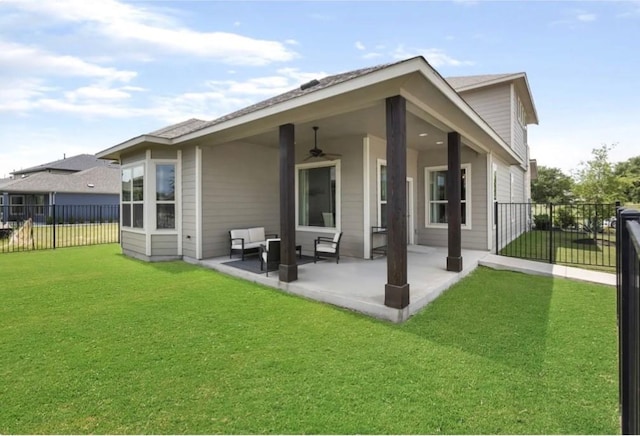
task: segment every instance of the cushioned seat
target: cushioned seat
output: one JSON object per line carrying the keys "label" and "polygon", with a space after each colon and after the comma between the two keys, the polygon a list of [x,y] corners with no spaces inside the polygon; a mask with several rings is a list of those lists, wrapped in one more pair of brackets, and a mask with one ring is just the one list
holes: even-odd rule
{"label": "cushioned seat", "polygon": [[260,268],[262,272],[264,266],[266,265],[266,275],[268,276],[269,271],[277,269],[280,262],[280,238],[275,238],[273,239],[267,239],[265,244],[261,246],[260,251]]}
{"label": "cushioned seat", "polygon": [[265,244],[268,235],[276,239],[278,234],[272,234],[266,235],[265,232],[264,227],[253,227],[255,228],[239,229],[234,229],[229,231],[230,239],[230,259],[234,252],[240,252],[243,261],[245,253],[251,251],[255,252],[258,251],[261,245]]}
{"label": "cushioned seat", "polygon": [[325,237],[318,237],[314,242],[314,263],[322,257],[336,257],[336,263],[339,263],[339,258],[340,240],[342,235],[342,231],[334,235],[333,238]]}

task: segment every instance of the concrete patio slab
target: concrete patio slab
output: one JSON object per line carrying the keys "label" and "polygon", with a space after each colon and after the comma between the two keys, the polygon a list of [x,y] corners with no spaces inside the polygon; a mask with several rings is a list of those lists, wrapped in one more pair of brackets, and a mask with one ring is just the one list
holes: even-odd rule
{"label": "concrete patio slab", "polygon": [[410,305],[403,309],[390,308],[384,305],[384,290],[387,279],[387,265],[385,257],[368,260],[345,257],[341,258],[338,265],[332,259],[298,266],[298,280],[291,283],[279,282],[277,272],[270,273],[268,277],[264,274],[256,274],[225,265],[229,260],[228,256],[198,261],[186,259],[185,260],[234,276],[301,296],[363,313],[378,318],[395,322],[403,322],[436,298],[455,283],[473,271],[478,265],[479,260],[489,253],[482,251],[462,250],[464,270],[458,273],[446,271],[447,248],[412,246],[408,249],[408,281],[410,285]]}
{"label": "concrete patio slab", "polygon": [[203,260],[185,259],[185,261],[209,268],[237,277],[307,298],[363,313],[377,318],[394,322],[403,322],[426,306],[454,284],[470,273],[480,265],[495,269],[513,271],[537,275],[557,277],[612,286],[616,284],[616,275],[612,274],[495,255],[484,251],[462,250],[464,269],[458,273],[446,271],[447,249],[438,247],[410,246],[408,250],[408,280],[410,287],[410,305],[403,309],[394,309],[384,305],[384,290],[387,279],[387,267],[386,256],[370,260],[343,257],[337,265],[333,259],[298,266],[298,280],[290,283],[280,282],[277,271],[272,273],[268,277],[264,274],[257,274],[226,265],[230,260],[227,256]]}

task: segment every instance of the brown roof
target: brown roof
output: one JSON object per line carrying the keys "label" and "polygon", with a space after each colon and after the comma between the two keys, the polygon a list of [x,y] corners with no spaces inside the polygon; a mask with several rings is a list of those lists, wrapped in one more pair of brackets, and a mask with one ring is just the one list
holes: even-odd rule
{"label": "brown roof", "polygon": [[395,62],[369,67],[329,76],[317,80],[318,83],[308,87],[303,85],[292,90],[274,97],[259,102],[210,121],[204,121],[196,119],[191,119],[150,133],[147,135],[168,138],[174,138],[206,128],[271,106],[280,103],[287,101],[345,82],[388,67],[415,59],[416,57]]}

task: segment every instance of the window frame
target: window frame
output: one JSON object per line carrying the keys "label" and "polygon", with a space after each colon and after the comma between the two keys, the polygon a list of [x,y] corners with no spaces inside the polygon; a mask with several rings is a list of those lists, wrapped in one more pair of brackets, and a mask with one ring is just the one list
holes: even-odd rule
{"label": "window frame", "polygon": [[[431,218],[430,207],[432,203],[430,185],[431,173],[435,172],[448,171],[448,166],[445,165],[441,166],[424,167],[425,210],[425,228],[429,228],[448,229],[448,223],[432,223]],[[472,230],[472,224],[471,220],[472,214],[472,183],[470,183],[472,175],[470,163],[461,164],[461,170],[465,170],[465,187],[466,199],[460,202],[466,204],[465,213],[465,219],[466,223],[461,225],[461,229],[468,230]],[[444,201],[432,201],[438,203],[447,203],[448,200]]]}
{"label": "window frame", "polygon": [[377,187],[376,189],[377,195],[376,199],[377,203],[377,226],[382,228],[382,204],[387,205],[387,200],[382,199],[381,174],[381,170],[383,166],[388,169],[387,165],[386,160],[382,159],[377,159],[377,174],[376,181]]}
{"label": "window frame", "polygon": [[[25,213],[25,205],[26,207],[25,200],[26,200],[25,195],[21,194],[16,194],[14,195],[9,195],[9,217],[13,217],[17,216],[24,217]],[[16,204],[12,201],[17,198],[22,198],[22,204]],[[14,208],[20,208],[20,212],[15,212]]]}
{"label": "window frame", "polygon": [[[148,176],[149,171],[145,161],[139,161],[124,165],[121,167],[120,188],[120,222],[121,228],[131,232],[146,233],[146,230],[149,224],[146,214],[147,205],[145,203],[145,199],[147,196],[148,182],[149,184]],[[142,200],[134,200],[133,182],[134,178],[133,173],[133,169],[141,167],[143,171],[143,179]],[[130,185],[130,190],[131,196],[130,200],[125,201],[123,197],[122,181],[122,177],[125,170],[132,170]],[[134,205],[142,204],[142,218],[143,220],[142,227],[137,227],[133,226],[134,220]],[[130,221],[131,225],[127,226],[124,225],[124,204],[130,204]]]}
{"label": "window frame", "polygon": [[[341,231],[341,160],[337,159],[321,162],[316,162],[299,164],[295,165],[295,227],[296,231],[301,231],[321,233],[335,233]],[[300,171],[309,169],[327,167],[331,167],[334,166],[336,175],[335,188],[335,227],[304,226],[299,224],[299,199],[300,195],[299,190],[299,181]]]}
{"label": "window frame", "polygon": [[[153,185],[150,186],[153,197],[153,212],[152,216],[154,233],[176,233],[178,225],[178,209],[179,187],[178,161],[174,159],[153,159]],[[174,169],[174,200],[158,200],[157,198],[158,192],[157,187],[158,166],[162,166],[165,165],[173,165]],[[159,228],[157,220],[158,208],[158,204],[174,204],[174,228]]]}

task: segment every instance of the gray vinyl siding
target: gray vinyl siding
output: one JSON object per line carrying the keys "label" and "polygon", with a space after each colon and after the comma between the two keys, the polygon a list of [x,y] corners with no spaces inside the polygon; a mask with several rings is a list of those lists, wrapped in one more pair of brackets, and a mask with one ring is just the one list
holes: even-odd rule
{"label": "gray vinyl siding", "polygon": [[188,257],[197,258],[196,245],[196,238],[197,240],[196,228],[196,158],[195,147],[189,147],[182,150],[182,213],[183,255]]}
{"label": "gray vinyl siding", "polygon": [[[341,214],[340,219],[341,229],[343,233],[340,245],[340,256],[362,257],[364,244],[363,235],[363,173],[362,136],[349,136],[338,139],[323,141],[322,149],[328,152],[341,154],[340,161],[341,193]],[[313,254],[314,240],[319,236],[331,236],[330,234],[311,231],[298,231],[296,233],[296,243],[302,245],[304,254]],[[314,145],[307,143],[296,144],[296,163],[300,164],[307,155],[309,149]]]}
{"label": "gray vinyl siding", "polygon": [[143,161],[146,159],[146,154],[145,150],[140,150],[130,154],[121,156],[121,164],[124,165],[132,164],[133,163]]}
{"label": "gray vinyl siding", "polygon": [[[526,173],[520,166],[514,165],[510,166],[495,157],[493,162],[497,165],[497,201],[502,204],[515,203],[511,206],[501,206],[499,210],[498,223],[497,229],[499,240],[499,248],[502,248],[526,230],[527,220],[520,215],[528,210],[520,205],[527,201],[525,184],[526,178]],[[493,237],[492,247],[495,249],[495,233]]]}
{"label": "gray vinyl siding", "polygon": [[143,234],[131,232],[122,229],[121,234],[121,245],[123,250],[132,252],[144,256],[146,253],[146,236]]}
{"label": "gray vinyl siding", "polygon": [[177,235],[173,234],[169,235],[163,235],[157,234],[155,235],[151,235],[151,256],[178,256],[177,247]]}
{"label": "gray vinyl siding", "polygon": [[[486,188],[487,184],[486,163],[486,155],[476,153],[463,145],[461,160],[461,164],[471,164],[471,229],[462,229],[462,248],[483,250],[487,249],[487,212],[488,202]],[[448,242],[448,230],[444,228],[436,228],[426,227],[427,200],[425,181],[425,167],[447,166],[447,151],[445,147],[439,150],[420,152],[418,158],[418,178],[417,187],[418,195],[417,220],[418,244],[422,245],[447,247]]]}
{"label": "gray vinyl siding", "polygon": [[151,154],[152,159],[177,159],[177,150],[175,149],[159,148],[153,148]]}
{"label": "gray vinyl siding", "polygon": [[217,146],[203,147],[202,156],[202,254],[204,258],[229,255],[229,230],[233,229],[253,227],[265,227],[266,233],[280,233],[279,204],[279,156],[277,147],[269,147],[240,143],[230,143]]}
{"label": "gray vinyl siding", "polygon": [[511,112],[512,108],[511,99],[511,92],[509,83],[497,86],[479,89],[460,93],[462,97],[498,134],[507,144],[511,144]]}

